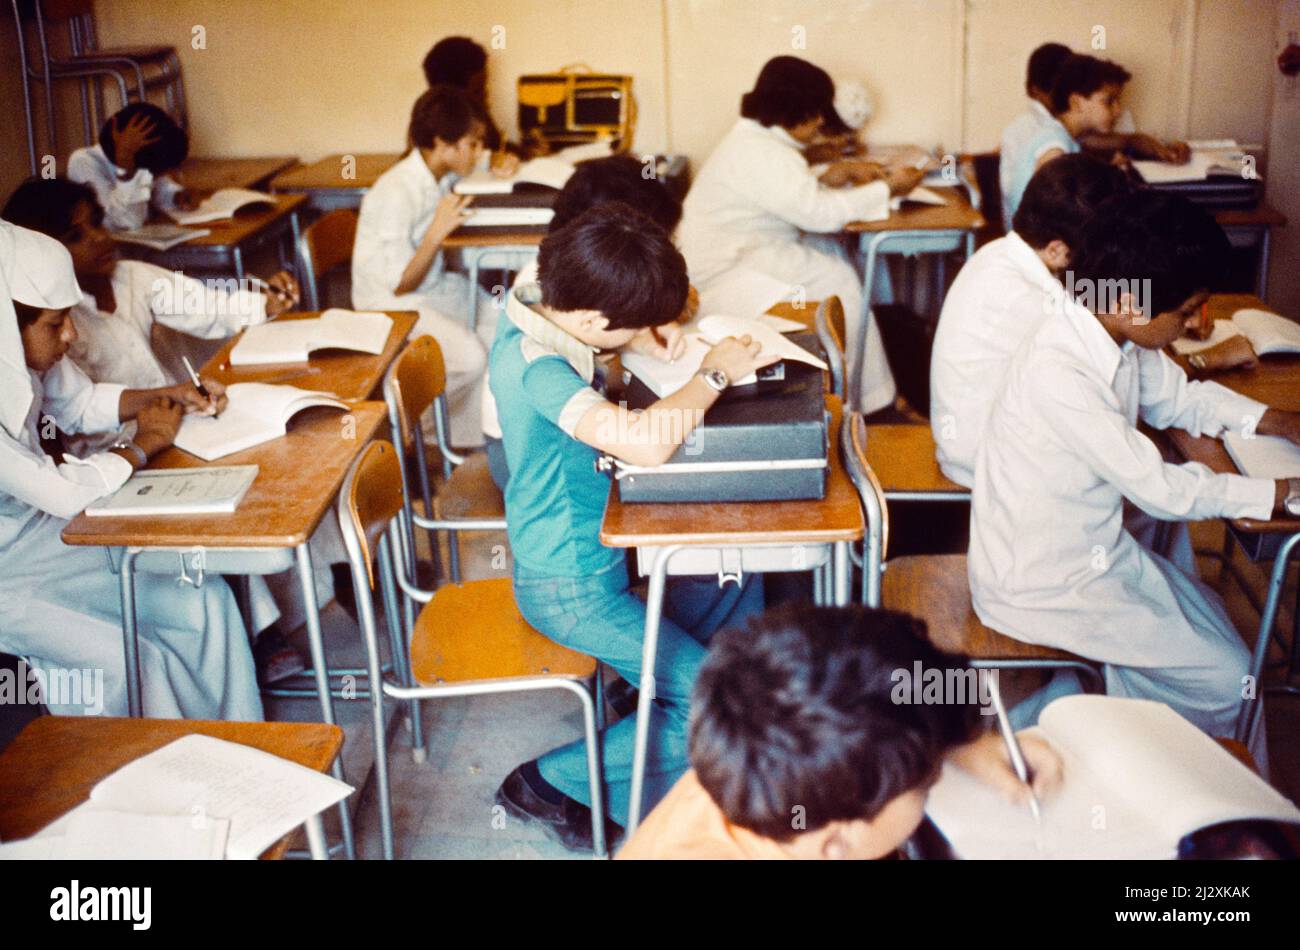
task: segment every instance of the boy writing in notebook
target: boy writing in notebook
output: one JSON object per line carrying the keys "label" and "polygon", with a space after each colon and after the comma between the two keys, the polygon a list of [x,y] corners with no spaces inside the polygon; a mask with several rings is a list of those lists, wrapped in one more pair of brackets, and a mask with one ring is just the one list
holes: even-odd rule
{"label": "boy writing in notebook", "polygon": [[[689,744],[691,768],[647,817],[617,857],[623,859],[871,859],[893,855],[922,821],[928,791],[945,759],[990,783],[1011,800],[1029,807],[1029,789],[1015,777],[1001,736],[982,727],[978,696],[948,697],[941,703],[910,703],[899,676],[917,670],[966,673],[967,658],[940,651],[927,641],[925,623],[909,615],[887,610],[792,607],[775,610],[716,636],[695,686]],[[1034,794],[1041,799],[1053,795],[1061,780],[1060,758],[1042,739],[1027,735],[1018,739],[1030,770]]]}
{"label": "boy writing in notebook", "polygon": [[[1213,736],[1232,735],[1250,658],[1219,597],[1195,575],[1138,543],[1123,521],[1126,500],[1154,517],[1172,521],[1225,517],[1271,518],[1291,493],[1300,499],[1300,479],[1276,481],[1213,473],[1199,463],[1170,464],[1137,425],[1139,420],[1156,429],[1176,427],[1208,437],[1243,428],[1300,442],[1300,414],[1277,411],[1211,382],[1192,382],[1163,351],[1200,307],[1229,250],[1227,240],[1209,213],[1176,196],[1142,191],[1104,201],[1075,247],[1059,308],[1013,356],[978,449],[972,503],[969,572],[974,607],[982,623],[1017,639],[1070,651],[1104,664],[1108,694],[1160,700]],[[1262,769],[1266,766],[1262,727],[1251,750]]]}
{"label": "boy writing in notebook", "polygon": [[[639,465],[660,465],[685,441],[728,385],[771,362],[748,337],[725,339],[710,350],[692,382],[638,414],[607,401],[598,389],[596,353],[632,349],[668,359],[681,355],[685,341],[674,321],[686,304],[688,285],[685,263],[664,230],[623,203],[609,202],[595,206],[544,239],[538,257],[538,283],[512,288],[491,357],[490,372],[511,476],[505,497],[517,605],[529,624],[559,643],[602,660],[630,683],[639,683],[646,604],[630,590],[624,551],[602,545],[598,536],[611,481],[594,464],[603,452]],[[709,637],[722,625],[761,609],[761,588],[749,585],[703,604],[684,598],[668,604],[661,624],[646,774],[646,801],[652,805],[686,769],[686,704]],[[496,800],[513,816],[536,823],[571,850],[591,849],[586,750],[580,740],[516,768],[499,787]],[[636,718],[630,715],[606,730],[602,742],[609,817],[622,824],[627,814]]]}
{"label": "boy writing in notebook", "polygon": [[92,188],[105,214],[105,224],[111,230],[137,229],[147,221],[151,207],[159,211],[193,208],[195,201],[173,175],[188,155],[189,143],[187,134],[166,112],[148,103],[132,103],[123,108],[105,123],[101,130],[98,144],[78,149],[68,158],[67,173],[69,178]]}

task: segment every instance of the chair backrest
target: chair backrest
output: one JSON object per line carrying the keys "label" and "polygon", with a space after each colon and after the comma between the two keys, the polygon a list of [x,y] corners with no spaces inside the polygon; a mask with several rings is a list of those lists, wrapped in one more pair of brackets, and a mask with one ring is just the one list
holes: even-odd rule
{"label": "chair backrest", "polygon": [[979,207],[987,223],[985,230],[990,238],[1005,234],[1002,219],[1002,198],[1000,182],[1000,153],[996,151],[976,154],[972,158],[976,188],[980,197]]}
{"label": "chair backrest", "polygon": [[94,9],[94,0],[38,0],[37,8],[45,19],[51,21],[61,21],[70,20],[82,17],[93,17]]}
{"label": "chair backrest", "polygon": [[388,441],[375,441],[368,445],[358,456],[349,468],[340,491],[338,505],[338,518],[350,560],[364,564],[370,587],[374,589],[376,577],[374,566],[380,539],[392,520],[403,508],[402,474],[397,449]]}
{"label": "chair backrest", "polygon": [[814,326],[823,348],[827,354],[827,360],[830,370],[832,392],[842,400],[845,394],[844,317],[844,310],[841,300],[833,295],[819,302],[814,319]]}
{"label": "chair backrest", "polygon": [[433,336],[424,335],[409,343],[396,359],[386,374],[383,389],[392,424],[403,446],[410,446],[422,415],[445,390],[446,382],[445,366],[440,347]]}
{"label": "chair backrest", "polygon": [[321,310],[320,281],[325,274],[351,259],[359,215],[355,209],[338,209],[322,216],[304,230],[299,251],[299,267],[302,278],[304,303],[307,310]]}
{"label": "chair backrest", "polygon": [[864,517],[866,536],[864,540],[862,599],[867,606],[881,606],[880,589],[881,573],[887,552],[889,531],[888,508],[883,488],[868,462],[866,453],[867,429],[861,413],[854,411],[845,411],[841,426],[841,456],[847,472],[858,494]]}

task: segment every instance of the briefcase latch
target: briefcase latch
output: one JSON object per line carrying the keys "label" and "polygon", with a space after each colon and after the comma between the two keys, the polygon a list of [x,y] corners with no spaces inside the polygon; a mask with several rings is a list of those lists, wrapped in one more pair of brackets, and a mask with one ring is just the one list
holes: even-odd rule
{"label": "briefcase latch", "polygon": [[734,582],[739,588],[743,580],[743,570],[742,553],[740,549],[720,549],[719,556],[718,585],[721,590],[729,582]]}

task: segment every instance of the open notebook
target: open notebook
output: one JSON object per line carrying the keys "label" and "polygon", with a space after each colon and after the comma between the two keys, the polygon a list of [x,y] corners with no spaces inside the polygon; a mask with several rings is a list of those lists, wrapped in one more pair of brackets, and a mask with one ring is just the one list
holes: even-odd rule
{"label": "open notebook", "polygon": [[1177,340],[1172,344],[1174,351],[1181,355],[1188,355],[1206,350],[1237,336],[1246,336],[1256,354],[1262,356],[1277,353],[1300,353],[1300,324],[1272,312],[1256,309],[1243,309],[1235,312],[1230,320],[1216,320],[1211,336],[1203,341],[1185,337]]}
{"label": "open notebook", "polygon": [[513,192],[516,184],[535,184],[561,190],[575,170],[571,162],[551,156],[544,156],[522,163],[514,175],[507,177],[499,177],[487,169],[480,169],[458,181],[452,188],[458,194],[467,195],[509,194]]}
{"label": "open notebook", "polygon": [[[698,322],[696,331],[685,334],[686,352],[671,364],[645,354],[625,353],[620,356],[624,367],[642,381],[658,396],[663,397],[679,390],[693,378],[711,347],[726,337],[740,337],[747,334],[762,345],[761,353],[778,355],[782,360],[794,360],[826,370],[827,366],[821,359],[784,337],[777,326],[784,325],[791,329],[805,329],[800,324],[780,318],[770,318],[779,324],[733,316],[709,315]],[[732,381],[733,385],[746,385],[756,382],[756,375],[752,374],[742,379]]]}
{"label": "open notebook", "polygon": [[29,839],[4,845],[0,857],[31,857],[253,859],[305,820],[344,799],[353,790],[345,783],[277,756],[244,745],[197,734],[183,737],[126,765],[97,783],[86,801]]}
{"label": "open notebook", "polygon": [[1275,480],[1300,477],[1300,447],[1282,437],[1257,435],[1247,438],[1234,429],[1225,434],[1223,439],[1226,450],[1241,473],[1250,477]]}
{"label": "open notebook", "polygon": [[231,365],[254,365],[272,363],[306,362],[313,351],[330,348],[344,349],[377,355],[382,353],[392,327],[392,319],[384,313],[363,313],[331,308],[318,318],[274,321],[247,328],[232,349],[230,356]]}
{"label": "open notebook", "polygon": [[1065,776],[1059,794],[1042,804],[1042,829],[1037,827],[1028,808],[1010,803],[985,784],[948,764],[930,794],[926,811],[960,857],[973,859],[1106,858],[1170,859],[1176,856],[1180,838],[1200,829],[1230,821],[1267,820],[1300,824],[1300,810],[1215,742],[1164,704],[1143,700],[1077,694],[1055,700],[1046,707],[1036,728],[1062,756]]}
{"label": "open notebook", "polygon": [[112,232],[112,236],[116,241],[141,245],[159,251],[164,251],[194,239],[211,234],[210,229],[187,227],[163,223],[147,223],[138,228],[125,231]]}
{"label": "open notebook", "polygon": [[256,204],[274,204],[275,198],[266,193],[240,188],[227,188],[218,190],[204,200],[193,210],[170,209],[165,213],[179,224],[188,225],[199,224],[231,218],[244,207]]}
{"label": "open notebook", "polygon": [[175,441],[175,446],[206,461],[211,461],[285,435],[288,422],[298,412],[314,406],[327,406],[347,410],[349,406],[329,393],[300,389],[293,386],[256,383],[239,383],[227,387],[228,406],[222,414],[216,417],[193,414],[184,417]]}

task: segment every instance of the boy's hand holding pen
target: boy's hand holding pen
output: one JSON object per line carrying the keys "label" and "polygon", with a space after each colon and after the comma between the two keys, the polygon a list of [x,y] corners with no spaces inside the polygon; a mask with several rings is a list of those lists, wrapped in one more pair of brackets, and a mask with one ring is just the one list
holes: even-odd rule
{"label": "boy's hand holding pen", "polygon": [[214,379],[201,380],[187,357],[181,357],[190,378],[190,384],[181,384],[175,388],[175,400],[182,405],[187,413],[192,412],[212,416],[218,416],[227,407],[227,399],[224,385]]}
{"label": "boy's hand holding pen", "polygon": [[295,278],[288,272],[282,270],[265,281],[255,277],[249,277],[251,284],[267,297],[266,308],[268,320],[296,306],[300,300],[300,288]]}

